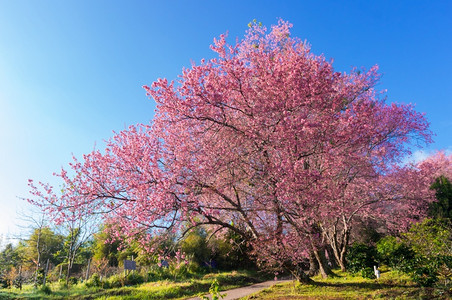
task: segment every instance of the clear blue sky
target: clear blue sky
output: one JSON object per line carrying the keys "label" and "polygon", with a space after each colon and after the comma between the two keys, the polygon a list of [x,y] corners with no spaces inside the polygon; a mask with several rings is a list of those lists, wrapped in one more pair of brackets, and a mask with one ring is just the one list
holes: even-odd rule
{"label": "clear blue sky", "polygon": [[334,65],[338,71],[348,71],[353,66],[368,68],[377,63],[383,75],[379,88],[388,90],[388,102],[416,103],[418,111],[425,112],[436,135],[434,144],[425,150],[445,149],[452,150],[452,1],[194,1],[87,1],[48,1],[0,0],[0,234],[17,232],[16,210],[27,210],[25,203],[17,197],[28,197],[27,178],[52,182],[52,174],[70,161],[72,152],[79,157],[97,147],[102,149],[103,141],[111,136],[113,130],[118,131],[132,124],[151,121],[155,106],[145,95],[142,85],[151,83],[159,77],[176,78],[183,67],[213,55],[209,48],[213,38],[227,31],[231,39],[243,37],[248,23],[255,18],[268,27],[282,17],[293,24],[292,35],[308,40],[315,54],[324,53],[327,58],[334,58]]}

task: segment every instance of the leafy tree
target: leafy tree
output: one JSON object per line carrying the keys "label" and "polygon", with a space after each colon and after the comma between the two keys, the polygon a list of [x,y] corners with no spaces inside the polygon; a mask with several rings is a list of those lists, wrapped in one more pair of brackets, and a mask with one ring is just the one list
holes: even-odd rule
{"label": "leafy tree", "polygon": [[57,234],[48,226],[43,226],[34,229],[30,236],[18,245],[18,250],[24,262],[25,267],[34,268],[34,282],[36,286],[42,281],[42,277],[44,273],[47,261],[55,265],[61,262],[57,254],[60,252],[63,246],[63,238],[61,235]]}
{"label": "leafy tree", "polygon": [[62,249],[63,243],[63,236],[56,234],[53,230],[48,227],[45,227],[41,229],[35,229],[29,238],[25,241],[23,251],[23,256],[25,260],[33,262],[36,265],[43,266],[47,260],[54,264],[60,263],[56,254]]}
{"label": "leafy tree", "polygon": [[0,262],[1,270],[4,270],[12,266],[16,266],[21,263],[20,256],[20,255],[17,250],[17,247],[14,247],[12,243],[8,243],[0,253]]}
{"label": "leafy tree", "polygon": [[256,265],[252,258],[252,249],[245,239],[240,235],[233,231],[229,230],[224,235],[216,238],[212,238],[209,243],[212,250],[213,259],[217,262],[219,268],[226,269],[235,269],[239,268],[248,269],[255,269]]}
{"label": "leafy tree", "polygon": [[447,286],[450,281],[450,277],[452,273],[452,227],[449,219],[425,219],[425,220],[412,226],[408,232],[403,235],[404,239],[416,255],[414,265],[410,271],[413,279],[422,286],[432,286],[441,279]]}
{"label": "leafy tree", "polygon": [[11,273],[15,273],[15,271],[22,261],[21,260],[20,254],[17,249],[17,247],[15,247],[9,242],[0,253],[0,284],[2,287],[6,287],[9,285],[8,278]]}
{"label": "leafy tree", "polygon": [[94,235],[93,250],[93,259],[97,261],[102,261],[100,260],[106,259],[109,266],[116,267],[118,266],[118,249],[120,245],[120,241],[109,242],[111,238],[107,231],[100,229],[102,230]]}
{"label": "leafy tree", "polygon": [[[72,268],[73,268],[74,264],[83,264],[87,262],[91,258],[92,254],[91,249],[90,234],[84,231],[87,228],[81,227],[76,227],[68,226],[68,234],[64,237],[62,249],[58,252],[58,256],[63,257],[66,265],[66,284],[69,284],[70,277]],[[76,223],[71,223],[72,226]],[[76,222],[79,224],[82,222]]]}
{"label": "leafy tree", "polygon": [[408,232],[404,234],[404,238],[413,250],[420,255],[427,257],[443,256],[452,255],[452,227],[450,221],[438,219],[425,219],[424,221],[413,225]]}
{"label": "leafy tree", "polygon": [[434,218],[443,218],[448,219],[452,221],[452,184],[449,179],[442,175],[435,179],[435,181],[431,187],[435,192],[435,197],[438,201],[431,203],[430,208],[429,215]]}
{"label": "leafy tree", "polygon": [[207,241],[207,233],[202,227],[198,227],[191,231],[181,240],[180,245],[181,250],[188,256],[193,258],[196,263],[201,266],[206,262],[208,262],[211,258],[211,252],[208,246]]}
{"label": "leafy tree", "polygon": [[104,214],[115,227],[118,235],[140,240],[144,246],[151,239],[145,235],[158,235],[165,231],[172,234],[188,223],[194,226],[209,226],[214,230],[227,229],[239,235],[248,242],[259,261],[267,265],[286,268],[303,281],[307,275],[298,271],[300,266],[312,253],[323,276],[331,274],[325,258],[326,240],[330,244],[342,267],[355,218],[389,218],[393,215],[408,224],[408,214],[421,213],[419,207],[429,200],[424,188],[412,190],[403,188],[413,183],[406,174],[416,173],[414,169],[392,167],[407,151],[406,145],[410,138],[430,142],[427,120],[408,105],[387,105],[374,88],[378,81],[377,66],[366,72],[353,70],[350,74],[335,72],[331,63],[311,52],[308,44],[290,36],[290,23],[281,21],[269,30],[259,24],[252,24],[244,40],[234,45],[227,45],[225,34],[219,37],[211,47],[219,56],[184,70],[177,83],[161,79],[144,89],[158,103],[154,124],[132,126],[114,136],[108,143],[105,152],[96,151],[84,156],[84,161],[71,164],[72,172],[63,171],[59,175],[67,187],[60,196],[50,185],[35,186],[30,183],[35,198],[29,201],[43,207],[60,222],[69,215]]}

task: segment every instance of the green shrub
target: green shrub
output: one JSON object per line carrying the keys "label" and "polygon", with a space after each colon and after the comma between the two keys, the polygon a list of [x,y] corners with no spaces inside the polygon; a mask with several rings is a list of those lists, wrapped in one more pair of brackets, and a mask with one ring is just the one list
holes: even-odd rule
{"label": "green shrub", "polygon": [[419,267],[415,269],[411,276],[413,280],[414,281],[421,286],[428,287],[430,287],[434,285],[438,280],[438,276],[437,272],[434,268],[427,266],[422,266],[424,267]]}
{"label": "green shrub", "polygon": [[351,245],[346,257],[347,266],[348,270],[352,273],[357,273],[361,272],[361,275],[366,278],[375,278],[373,270],[373,266],[378,265],[375,259],[376,255],[376,251],[374,247],[365,245],[365,244],[356,243]]}
{"label": "green shrub", "polygon": [[44,285],[40,288],[40,292],[45,293],[43,294],[49,295],[53,292],[52,291],[50,287],[51,286],[45,285]]}
{"label": "green shrub", "polygon": [[101,283],[100,276],[96,273],[95,272],[85,284],[88,287],[101,287],[102,285],[102,281]]}
{"label": "green shrub", "polygon": [[220,287],[219,283],[217,279],[215,279],[212,283],[209,289],[210,296],[211,296],[210,298],[206,296],[201,296],[201,299],[206,300],[212,299],[213,300],[218,300],[223,298],[227,295],[223,294],[220,294]]}
{"label": "green shrub", "polygon": [[376,245],[376,249],[380,260],[392,268],[408,273],[412,271],[414,267],[415,261],[415,254],[413,250],[406,244],[404,242],[398,241],[396,237],[391,236],[387,236],[378,241]]}
{"label": "green shrub", "polygon": [[113,275],[108,279],[108,283],[111,288],[118,288],[123,286],[124,285],[124,281],[121,275]]}
{"label": "green shrub", "polygon": [[365,278],[374,279],[376,278],[374,269],[370,267],[366,267],[360,270],[362,271],[360,272],[361,276]]}
{"label": "green shrub", "polygon": [[65,279],[61,278],[60,280],[59,278],[58,285],[59,289],[67,289],[68,287],[68,286]]}
{"label": "green shrub", "polygon": [[131,272],[133,273],[129,273],[124,279],[124,285],[135,285],[140,284],[145,282],[144,277],[140,274],[136,272]]}
{"label": "green shrub", "polygon": [[0,288],[7,288],[8,286],[8,282],[6,278],[2,277],[0,277]]}
{"label": "green shrub", "polygon": [[78,278],[74,277],[70,277],[68,281],[70,285],[76,285],[78,282]]}

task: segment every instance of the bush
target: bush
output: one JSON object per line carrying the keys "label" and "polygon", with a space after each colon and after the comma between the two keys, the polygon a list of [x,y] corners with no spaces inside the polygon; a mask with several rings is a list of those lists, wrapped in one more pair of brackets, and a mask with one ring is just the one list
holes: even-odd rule
{"label": "bush", "polygon": [[413,250],[406,244],[404,242],[398,241],[396,237],[391,236],[387,236],[378,241],[376,245],[376,249],[380,260],[392,268],[408,273],[412,271],[414,267],[415,261],[415,254]]}
{"label": "bush", "polygon": [[135,285],[140,284],[145,282],[144,277],[140,274],[136,272],[132,272],[134,273],[130,273],[123,279],[125,279],[124,284],[127,285]]}
{"label": "bush", "polygon": [[8,286],[8,282],[6,278],[2,277],[0,277],[0,288],[7,288]]}
{"label": "bush", "polygon": [[70,277],[68,281],[70,285],[76,285],[78,282],[78,278],[74,277]]}
{"label": "bush", "polygon": [[95,272],[85,284],[88,287],[101,287],[102,285],[102,281],[101,283],[100,276],[96,273]]}
{"label": "bush", "polygon": [[58,285],[59,289],[67,289],[68,287],[68,286],[65,279],[61,278],[58,282]]}
{"label": "bush", "polygon": [[[101,282],[101,285],[105,288],[115,288],[122,287],[126,285],[137,285],[145,282],[145,277],[140,274],[136,272],[132,272],[125,276],[123,275],[114,275],[109,278],[106,282]],[[150,275],[152,274],[148,274],[148,279]]]}
{"label": "bush", "polygon": [[360,272],[361,276],[365,278],[374,279],[376,278],[374,269],[370,267],[366,267],[360,270],[362,271]]}
{"label": "bush", "polygon": [[111,288],[118,288],[123,286],[124,285],[124,281],[120,275],[113,275],[108,279],[108,283]]}
{"label": "bush", "polygon": [[413,281],[414,281],[421,286],[428,287],[430,287],[434,285],[438,280],[437,271],[433,268],[423,266],[425,267],[420,267],[416,268],[411,277],[412,277]]}
{"label": "bush", "polygon": [[53,292],[52,291],[50,287],[51,286],[45,285],[44,285],[40,288],[40,292],[45,293],[43,294],[49,295]]}
{"label": "bush", "polygon": [[376,251],[374,247],[368,246],[364,244],[356,243],[351,245],[346,257],[347,266],[348,270],[352,273],[361,273],[362,276],[366,278],[375,278],[373,267],[376,265],[378,265],[375,259],[376,255]]}

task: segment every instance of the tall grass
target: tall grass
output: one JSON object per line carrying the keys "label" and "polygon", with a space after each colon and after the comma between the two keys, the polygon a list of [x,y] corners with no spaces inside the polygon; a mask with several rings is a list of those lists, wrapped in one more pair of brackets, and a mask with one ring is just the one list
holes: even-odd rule
{"label": "tall grass", "polygon": [[234,272],[213,273],[207,274],[198,278],[176,281],[168,279],[145,283],[133,286],[126,286],[110,288],[93,287],[89,287],[84,283],[80,283],[72,285],[68,288],[56,283],[49,283],[50,295],[39,289],[34,289],[32,285],[25,285],[22,291],[14,288],[10,289],[0,289],[0,299],[102,299],[106,300],[123,299],[180,299],[195,296],[201,293],[208,293],[210,287],[213,281],[217,279],[221,290],[225,290],[248,285],[259,281],[256,273],[233,271]]}

